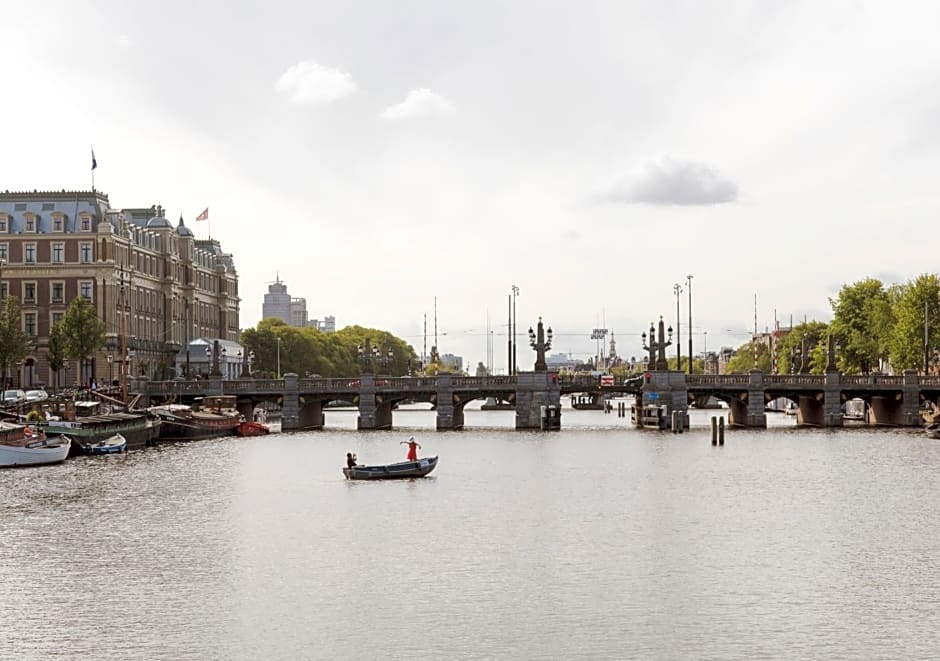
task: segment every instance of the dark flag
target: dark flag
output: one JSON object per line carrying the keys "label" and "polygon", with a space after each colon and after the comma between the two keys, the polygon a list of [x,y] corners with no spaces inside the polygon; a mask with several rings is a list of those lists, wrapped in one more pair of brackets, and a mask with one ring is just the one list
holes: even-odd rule
{"label": "dark flag", "polygon": [[91,170],[95,170],[97,168],[97,164],[93,149],[92,147],[91,153],[92,159]]}

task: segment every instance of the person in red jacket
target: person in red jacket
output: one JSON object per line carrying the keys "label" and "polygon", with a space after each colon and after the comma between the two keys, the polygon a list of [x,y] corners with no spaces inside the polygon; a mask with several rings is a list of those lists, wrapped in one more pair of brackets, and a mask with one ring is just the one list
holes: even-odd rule
{"label": "person in red jacket", "polygon": [[421,448],[421,446],[415,440],[414,436],[411,436],[408,441],[401,441],[400,444],[404,444],[408,445],[407,460],[410,461],[418,461],[417,450]]}

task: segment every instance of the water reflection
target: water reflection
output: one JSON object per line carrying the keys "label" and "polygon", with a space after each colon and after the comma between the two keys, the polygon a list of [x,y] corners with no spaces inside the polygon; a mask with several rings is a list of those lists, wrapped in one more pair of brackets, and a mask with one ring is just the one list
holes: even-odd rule
{"label": "water reflection", "polygon": [[[599,412],[564,412],[565,431],[553,434],[511,432],[512,412],[467,411],[467,432],[435,433],[433,411],[396,412],[394,432],[356,432],[354,412],[327,412],[328,431],[172,445],[116,457],[82,458],[44,469],[0,472],[0,616],[5,626],[0,658],[80,657],[105,659],[494,658],[752,658],[756,657],[929,658],[938,647],[937,608],[940,515],[934,505],[940,473],[940,444],[907,430],[729,430],[725,447],[711,447],[706,416],[687,434],[637,432],[622,419]],[[412,434],[442,463],[429,479],[372,483],[344,481],[341,469],[347,450],[368,463],[399,461],[404,453],[397,442]],[[23,617],[23,613],[66,613],[67,617]]]}

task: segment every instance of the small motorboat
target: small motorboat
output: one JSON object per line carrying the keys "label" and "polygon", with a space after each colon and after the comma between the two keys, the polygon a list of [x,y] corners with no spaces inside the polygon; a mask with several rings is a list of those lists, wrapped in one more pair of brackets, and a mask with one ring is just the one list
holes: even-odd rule
{"label": "small motorboat", "polygon": [[928,438],[936,439],[940,439],[940,422],[928,425],[924,430]]}
{"label": "small motorboat", "polygon": [[127,445],[126,437],[118,433],[100,441],[82,444],[81,449],[83,454],[90,455],[114,454],[126,451]]}
{"label": "small motorboat", "polygon": [[270,433],[270,428],[258,421],[242,421],[236,429],[236,435],[243,437],[266,435]]}
{"label": "small motorboat", "polygon": [[0,467],[29,466],[51,464],[63,462],[68,456],[71,445],[71,439],[66,436],[47,438],[44,433],[35,433],[31,435],[26,435],[15,441],[5,439],[5,442],[0,442]]}
{"label": "small motorboat", "polygon": [[437,464],[438,456],[427,458],[422,458],[415,461],[409,461],[385,465],[369,466],[358,465],[353,467],[343,468],[343,473],[348,480],[370,480],[415,478],[424,477],[433,471]]}

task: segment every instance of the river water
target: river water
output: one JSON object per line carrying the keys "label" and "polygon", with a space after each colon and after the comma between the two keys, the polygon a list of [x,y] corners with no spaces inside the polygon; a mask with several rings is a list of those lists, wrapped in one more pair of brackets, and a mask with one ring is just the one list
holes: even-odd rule
{"label": "river water", "polygon": [[[940,649],[940,446],[914,430],[794,430],[791,418],[771,413],[769,430],[729,430],[725,447],[710,446],[707,411],[693,412],[693,430],[682,435],[634,430],[615,414],[565,409],[561,433],[514,432],[512,412],[467,411],[465,431],[435,433],[433,411],[396,410],[394,431],[358,433],[353,411],[328,411],[325,431],[161,446],[114,457],[77,458],[58,466],[0,471],[0,659],[575,659],[936,658]],[[442,457],[431,478],[400,482],[347,482],[340,473],[347,450],[369,464],[404,459],[403,439],[414,433],[423,446],[422,454]]]}

